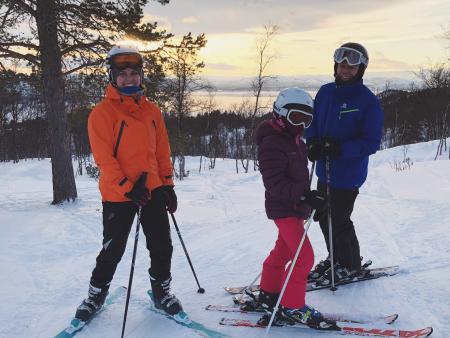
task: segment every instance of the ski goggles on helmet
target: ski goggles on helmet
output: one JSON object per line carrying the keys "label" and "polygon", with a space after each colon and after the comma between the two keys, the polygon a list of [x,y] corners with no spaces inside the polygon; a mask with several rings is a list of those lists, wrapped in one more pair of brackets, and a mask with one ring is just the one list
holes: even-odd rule
{"label": "ski goggles on helmet", "polygon": [[352,66],[363,64],[367,66],[368,64],[368,58],[362,53],[361,52],[351,48],[347,47],[341,47],[337,49],[336,50],[334,54],[334,61],[337,63],[341,63],[346,60],[349,65]]}
{"label": "ski goggles on helmet", "polygon": [[130,68],[134,69],[142,67],[143,63],[143,61],[142,56],[136,53],[122,53],[124,54],[119,54],[111,56],[107,61],[108,66],[111,68],[116,68],[121,69]]}
{"label": "ski goggles on helmet", "polygon": [[301,110],[295,109],[290,109],[287,114],[286,118],[288,122],[295,126],[299,126],[303,125],[304,128],[308,128],[311,124],[313,119],[313,115],[310,113]]}
{"label": "ski goggles on helmet", "polygon": [[[307,129],[311,124],[313,120],[313,114],[305,110],[293,108],[278,108],[274,102],[274,112],[279,115],[284,116],[289,123],[294,126],[299,126],[303,125]],[[309,106],[305,108],[310,108]]]}

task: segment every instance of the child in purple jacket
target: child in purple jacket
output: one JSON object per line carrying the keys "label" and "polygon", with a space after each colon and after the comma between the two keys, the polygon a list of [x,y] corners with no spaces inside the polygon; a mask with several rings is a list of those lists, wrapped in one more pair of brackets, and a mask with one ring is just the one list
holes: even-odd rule
{"label": "child in purple jacket", "polygon": [[[313,101],[310,95],[300,88],[292,87],[280,92],[273,106],[273,118],[262,123],[258,127],[256,134],[259,166],[265,188],[265,206],[267,217],[275,222],[278,229],[278,237],[274,247],[264,262],[261,280],[261,290],[257,300],[267,312],[260,320],[260,324],[267,325],[277,301],[289,269],[286,265],[292,261],[304,232],[304,220],[309,217],[311,208],[321,210],[325,205],[325,194],[310,190],[308,163],[306,146],[301,137],[305,128],[309,127],[312,121]],[[314,256],[313,249],[307,235],[303,245],[282,299],[280,309],[276,315],[275,321],[294,321],[316,328],[323,328],[333,324],[326,322],[320,312],[305,304],[305,295],[308,275],[314,262]]]}

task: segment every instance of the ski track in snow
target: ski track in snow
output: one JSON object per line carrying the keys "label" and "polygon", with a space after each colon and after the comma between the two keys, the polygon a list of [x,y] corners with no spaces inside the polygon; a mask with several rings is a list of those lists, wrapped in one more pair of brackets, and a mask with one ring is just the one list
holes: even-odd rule
{"label": "ski track in snow", "polygon": [[[369,176],[356,202],[353,218],[360,243],[362,256],[373,261],[373,266],[401,265],[401,272],[396,276],[340,287],[335,293],[325,290],[307,293],[307,303],[325,312],[375,314],[399,313],[400,317],[392,327],[410,329],[434,326],[433,337],[448,337],[450,332],[450,287],[448,281],[450,274],[450,235],[448,229],[450,222],[450,160],[433,161],[437,142],[410,145],[408,153],[414,164],[409,170],[397,172],[389,164],[404,157],[402,146],[382,151],[371,157]],[[52,337],[67,325],[81,300],[86,296],[89,278],[101,245],[101,204],[96,182],[84,176],[76,178],[79,198],[77,202],[56,206],[49,205],[52,198],[50,161],[27,160],[18,164],[0,163],[0,296],[4,305],[0,309],[0,337]],[[231,304],[231,298],[221,288],[226,285],[242,285],[253,280],[260,271],[262,263],[276,239],[276,227],[266,218],[264,208],[264,191],[259,172],[236,173],[234,160],[217,160],[215,169],[198,171],[198,158],[186,158],[190,176],[176,183],[180,206],[175,216],[201,285],[207,292],[202,295],[196,293],[197,287],[174,227],[172,233],[174,248],[172,271],[174,278],[172,288],[193,320],[234,337],[262,337],[264,330],[224,327],[217,324],[225,314],[203,310],[207,304]],[[199,337],[189,329],[149,311],[146,291],[149,287],[147,272],[149,260],[144,237],[141,231],[127,323],[126,337]],[[77,337],[116,337],[120,335],[125,299],[120,299],[99,315]],[[111,288],[128,283],[135,227],[133,223],[126,252],[117,270]],[[273,328],[269,337],[341,337],[337,334]],[[316,262],[326,256],[326,250],[318,223],[313,223],[308,234],[315,250]],[[226,316],[240,318],[236,313]]]}

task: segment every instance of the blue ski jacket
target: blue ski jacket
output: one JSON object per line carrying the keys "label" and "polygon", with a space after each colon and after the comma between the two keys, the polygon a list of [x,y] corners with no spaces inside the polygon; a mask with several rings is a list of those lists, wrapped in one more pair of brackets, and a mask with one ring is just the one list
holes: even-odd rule
{"label": "blue ski jacket", "polygon": [[[360,81],[354,84],[348,85],[338,85],[334,82],[323,85],[319,90],[315,98],[314,107],[314,117],[311,126],[306,129],[306,137],[307,141],[313,138],[321,138],[328,137],[340,143],[342,152],[340,158],[330,158],[330,186],[337,189],[358,189],[367,179],[369,155],[373,154],[380,148],[383,126],[383,112],[377,97]],[[326,183],[326,177],[325,158],[317,161],[316,174],[320,181]]]}

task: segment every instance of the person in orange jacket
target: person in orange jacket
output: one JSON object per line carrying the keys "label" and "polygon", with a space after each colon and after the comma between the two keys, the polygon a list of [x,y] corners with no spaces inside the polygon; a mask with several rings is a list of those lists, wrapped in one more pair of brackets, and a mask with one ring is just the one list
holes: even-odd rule
{"label": "person in orange jacket", "polygon": [[75,318],[86,323],[91,317],[104,303],[112,278],[125,250],[128,237],[135,215],[138,213],[151,259],[151,267],[148,269],[156,307],[172,315],[182,310],[181,302],[170,292],[172,247],[170,228],[167,211],[174,213],[178,207],[172,176],[173,169],[170,157],[170,147],[166,128],[161,112],[157,105],[146,98],[142,87],[143,73],[143,58],[135,47],[117,45],[113,47],[108,54],[106,61],[109,72],[109,82],[104,99],[94,107],[88,119],[88,133],[94,159],[100,170],[99,188],[102,196],[103,214],[103,246],[97,257],[90,281],[88,296],[77,309]]}

